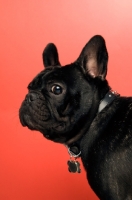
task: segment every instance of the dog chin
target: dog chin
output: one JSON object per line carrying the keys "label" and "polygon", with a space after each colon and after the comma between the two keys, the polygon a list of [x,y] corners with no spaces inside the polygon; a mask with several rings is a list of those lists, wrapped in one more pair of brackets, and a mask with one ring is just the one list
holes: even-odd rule
{"label": "dog chin", "polygon": [[53,133],[52,131],[52,134],[47,132],[47,135],[45,130],[44,132],[39,130],[43,135],[45,138],[54,142],[59,143],[66,145],[69,145],[76,142],[77,141],[82,137],[82,133],[80,133],[72,137],[67,137],[67,133],[63,134],[65,133],[59,133],[55,132]]}

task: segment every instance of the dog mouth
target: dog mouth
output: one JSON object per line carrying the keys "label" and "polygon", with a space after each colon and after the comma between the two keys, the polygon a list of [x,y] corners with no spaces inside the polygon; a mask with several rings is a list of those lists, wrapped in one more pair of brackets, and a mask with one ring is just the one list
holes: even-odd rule
{"label": "dog mouth", "polygon": [[28,94],[22,104],[19,111],[19,118],[22,125],[22,126],[27,127],[31,130],[33,130],[41,132],[46,139],[59,143],[67,144],[67,145],[75,141],[82,136],[79,135],[75,133],[79,131],[77,130],[71,131],[74,129],[74,125],[69,118],[59,121],[54,118],[50,113],[50,111],[46,104],[44,97],[41,102],[41,98],[43,98],[37,94],[39,93],[30,93],[32,94]]}
{"label": "dog mouth", "polygon": [[32,130],[36,130],[35,126],[32,120],[31,121],[31,117],[27,114],[26,114],[22,116],[20,115],[19,119],[20,117],[20,121],[23,127],[27,127]]}
{"label": "dog mouth", "polygon": [[[67,140],[67,133],[65,132],[66,124],[63,122],[61,122],[57,124],[51,121],[51,122],[48,121],[43,124],[43,122],[41,121],[35,121],[30,114],[25,113],[21,113],[19,117],[20,119],[20,121],[23,127],[26,127],[31,130],[38,131],[47,139],[54,142],[58,143],[65,144]],[[49,125],[50,123],[50,127]]]}
{"label": "dog mouth", "polygon": [[[35,117],[35,118],[33,117],[31,112],[28,112],[27,108],[24,107],[24,110],[20,111],[20,116],[19,114],[20,121],[23,127],[27,127],[31,130],[38,131],[47,139],[57,143],[66,144],[64,145],[69,145],[75,142],[81,138],[83,134],[82,132],[79,132],[79,134],[75,134],[77,130],[75,132],[70,128],[71,129],[67,129],[67,124],[66,126],[65,122],[60,122],[56,123],[51,120],[50,122],[50,119],[44,122],[39,119]],[[26,109],[26,113],[25,111]]]}
{"label": "dog mouth", "polygon": [[37,122],[41,123],[41,124],[50,119],[50,112],[47,106],[46,105],[46,101],[44,97],[41,93],[37,92],[31,92],[27,94],[24,101],[23,102],[19,110],[19,115],[20,121],[23,126],[26,126],[32,130],[35,129],[36,131],[35,125],[36,127]]}
{"label": "dog mouth", "polygon": [[43,135],[46,139],[54,141],[54,142],[63,143],[65,142],[65,134],[61,134],[64,132],[66,125],[64,122],[55,123],[51,116],[50,118],[50,113],[45,111],[45,112],[47,112],[42,115],[39,110],[37,111],[32,108],[32,106],[31,106],[25,102],[24,101],[19,111],[19,116],[20,122],[24,128],[25,126],[31,130],[33,130],[38,131],[43,134]]}

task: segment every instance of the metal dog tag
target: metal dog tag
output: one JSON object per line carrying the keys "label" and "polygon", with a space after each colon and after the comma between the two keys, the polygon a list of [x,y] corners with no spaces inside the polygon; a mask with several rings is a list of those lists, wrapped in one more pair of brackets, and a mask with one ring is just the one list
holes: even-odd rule
{"label": "metal dog tag", "polygon": [[70,155],[70,160],[67,161],[68,167],[69,172],[74,173],[81,173],[80,164],[76,159],[81,155],[81,151],[77,151],[79,152],[76,154],[72,151],[71,151],[70,147],[67,147],[69,155]]}
{"label": "metal dog tag", "polygon": [[69,172],[74,173],[80,173],[81,171],[80,167],[80,163],[78,161],[74,160],[70,160],[66,163],[68,164],[68,168]]}

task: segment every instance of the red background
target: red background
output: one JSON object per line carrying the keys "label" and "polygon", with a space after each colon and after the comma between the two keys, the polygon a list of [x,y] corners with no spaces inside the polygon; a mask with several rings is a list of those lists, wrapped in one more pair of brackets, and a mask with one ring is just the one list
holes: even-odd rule
{"label": "red background", "polygon": [[0,199],[3,200],[62,200],[81,200],[89,199],[94,200],[98,199],[92,191],[87,183],[84,170],[81,174],[70,174],[67,169],[67,160],[69,157],[67,151],[64,146],[45,140],[42,135],[37,132],[32,132],[26,128],[24,128],[20,125],[18,117],[18,109],[27,91],[26,87],[30,80],[39,72],[43,69],[41,56],[43,49],[48,42],[53,42],[57,45],[60,55],[60,60],[63,65],[74,61],[78,56],[82,48],[91,37],[96,34],[100,34],[105,37],[109,55],[109,68],[107,78],[113,88],[123,95],[132,95],[131,88],[132,84],[131,80],[132,66],[132,0],[115,0],[111,1],[105,0],[98,1],[94,0],[83,0],[79,1],[75,0],[70,1],[64,0],[48,0],[50,1],[42,0],[37,1],[35,0],[6,0],[0,2],[0,89],[0,144]]}

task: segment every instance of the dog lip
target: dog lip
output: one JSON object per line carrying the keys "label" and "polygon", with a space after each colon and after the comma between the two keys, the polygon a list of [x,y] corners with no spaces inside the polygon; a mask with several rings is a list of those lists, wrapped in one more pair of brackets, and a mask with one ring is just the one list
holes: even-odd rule
{"label": "dog lip", "polygon": [[19,116],[21,117],[19,117],[21,123],[23,127],[26,127],[27,126],[25,121],[24,117]]}
{"label": "dog lip", "polygon": [[22,125],[22,126],[26,127],[26,125],[29,129],[34,130],[36,130],[33,123],[32,122],[29,115],[26,114],[21,117],[20,115],[20,121]]}

